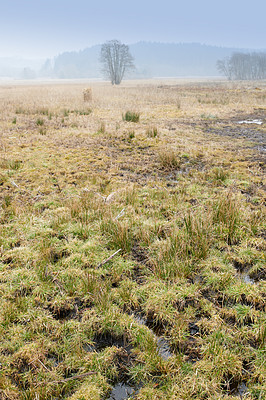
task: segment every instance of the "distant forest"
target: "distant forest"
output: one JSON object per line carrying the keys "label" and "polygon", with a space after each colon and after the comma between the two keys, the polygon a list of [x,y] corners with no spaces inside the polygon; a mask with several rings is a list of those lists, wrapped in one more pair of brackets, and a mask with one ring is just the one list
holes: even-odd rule
{"label": "distant forest", "polygon": [[[233,53],[249,53],[250,49],[239,49],[204,45],[196,43],[186,43],[172,44],[160,43],[140,42],[129,46],[136,68],[126,77],[131,79],[142,78],[167,77],[202,77],[206,76],[213,77],[225,74],[217,61],[229,60]],[[65,52],[56,56],[52,59],[48,59],[40,64],[37,61],[15,60],[2,61],[0,57],[0,77],[6,76],[25,79],[44,78],[69,79],[85,79],[83,78],[98,79],[103,78],[101,67],[99,60],[101,45],[96,45],[80,51]]]}
{"label": "distant forest", "polygon": [[226,76],[228,80],[259,80],[266,79],[266,52],[248,53],[244,53],[234,52],[231,56],[226,58],[222,60],[217,60],[217,68],[222,74]]}
{"label": "distant forest", "polygon": [[[187,44],[175,44],[155,43],[141,42],[129,46],[131,54],[134,58],[136,69],[130,73],[129,78],[175,77],[182,76],[218,76],[219,72],[216,65],[218,59],[230,56],[235,49],[212,46],[203,45],[195,43]],[[78,52],[66,52],[59,55],[53,60],[47,60],[42,70],[43,75],[52,76],[58,78],[98,78],[102,77],[101,70],[101,66],[99,62],[100,46],[94,46]]]}

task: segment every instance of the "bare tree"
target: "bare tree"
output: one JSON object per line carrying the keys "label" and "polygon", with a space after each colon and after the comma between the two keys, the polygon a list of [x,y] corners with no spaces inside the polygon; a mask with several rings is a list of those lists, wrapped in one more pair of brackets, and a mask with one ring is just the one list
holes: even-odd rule
{"label": "bare tree", "polygon": [[234,52],[230,58],[226,58],[223,60],[217,60],[217,68],[220,73],[224,75],[230,80],[251,80],[266,79],[266,53],[246,53]]}
{"label": "bare tree", "polygon": [[216,64],[218,70],[221,74],[225,75],[228,79],[229,80],[231,80],[231,73],[230,62],[229,58],[226,58],[222,60],[218,60]]}
{"label": "bare tree", "polygon": [[103,72],[106,77],[111,81],[112,85],[119,85],[124,77],[125,73],[129,70],[134,68],[133,58],[129,51],[129,47],[117,40],[111,40],[103,44],[101,48],[100,62],[103,64]]}

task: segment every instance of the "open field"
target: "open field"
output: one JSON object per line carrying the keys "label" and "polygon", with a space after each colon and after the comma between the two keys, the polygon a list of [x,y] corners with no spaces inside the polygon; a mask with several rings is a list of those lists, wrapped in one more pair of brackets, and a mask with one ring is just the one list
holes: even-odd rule
{"label": "open field", "polygon": [[[0,248],[0,399],[42,400],[47,399],[91,400],[118,399],[156,400],[219,399],[264,399],[266,391],[265,341],[266,337],[265,305],[266,301],[266,231],[265,220],[266,192],[265,166],[266,144],[266,82],[170,81],[126,82],[116,88],[106,83],[78,84],[0,85],[0,212],[1,225]],[[89,85],[92,89],[92,100],[84,103],[83,90]],[[126,121],[133,116],[137,122]]]}

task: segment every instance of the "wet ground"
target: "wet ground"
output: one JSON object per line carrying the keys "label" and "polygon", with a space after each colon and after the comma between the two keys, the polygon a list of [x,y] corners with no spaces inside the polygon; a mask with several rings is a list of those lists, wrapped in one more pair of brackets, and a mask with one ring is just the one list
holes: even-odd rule
{"label": "wet ground", "polygon": [[154,328],[153,329],[151,325],[147,320],[147,319],[142,316],[138,314],[137,315],[133,315],[134,319],[141,325],[144,325],[148,327],[151,331],[156,341],[157,345],[157,350],[158,354],[162,357],[163,360],[168,360],[172,355],[173,357],[173,351],[172,353],[170,345],[168,341],[168,340],[161,335],[159,330]]}
{"label": "wet ground", "polygon": [[[110,333],[106,333],[95,336],[92,344],[84,345],[84,350],[88,352],[101,351],[107,347],[114,346],[118,348],[116,359],[116,363],[121,373],[118,381],[114,383],[111,391],[107,400],[124,400],[134,397],[138,392],[140,388],[140,385],[128,380],[128,376],[127,374],[128,368],[131,363],[131,352],[132,348],[128,343],[125,336],[115,337]],[[136,322],[141,325],[145,325],[152,333],[157,345],[157,352],[163,360],[168,360],[173,354],[168,340],[164,337],[154,328],[150,325],[146,318],[139,314],[131,314]]]}
{"label": "wet ground", "polygon": [[257,160],[265,164],[266,162],[266,109],[259,109],[251,114],[245,114],[241,113],[234,117],[229,119],[216,119],[204,121],[204,131],[208,133],[215,134],[220,136],[224,136],[231,137],[235,139],[244,139],[252,143],[251,147],[258,152]]}
{"label": "wet ground", "polygon": [[129,398],[129,397],[133,395],[137,392],[136,388],[132,387],[129,383],[125,382],[118,382],[112,389],[110,395],[107,400],[125,400]]}

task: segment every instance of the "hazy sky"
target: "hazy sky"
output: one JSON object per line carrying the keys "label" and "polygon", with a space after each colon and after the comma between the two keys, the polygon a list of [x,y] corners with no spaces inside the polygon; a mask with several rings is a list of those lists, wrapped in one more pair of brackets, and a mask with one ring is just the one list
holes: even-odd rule
{"label": "hazy sky", "polygon": [[78,50],[113,39],[118,39],[128,44],[140,41],[179,42],[193,42],[231,47],[254,48],[266,48],[266,0],[160,0],[93,0],[0,0],[0,56],[50,57],[64,51]]}

